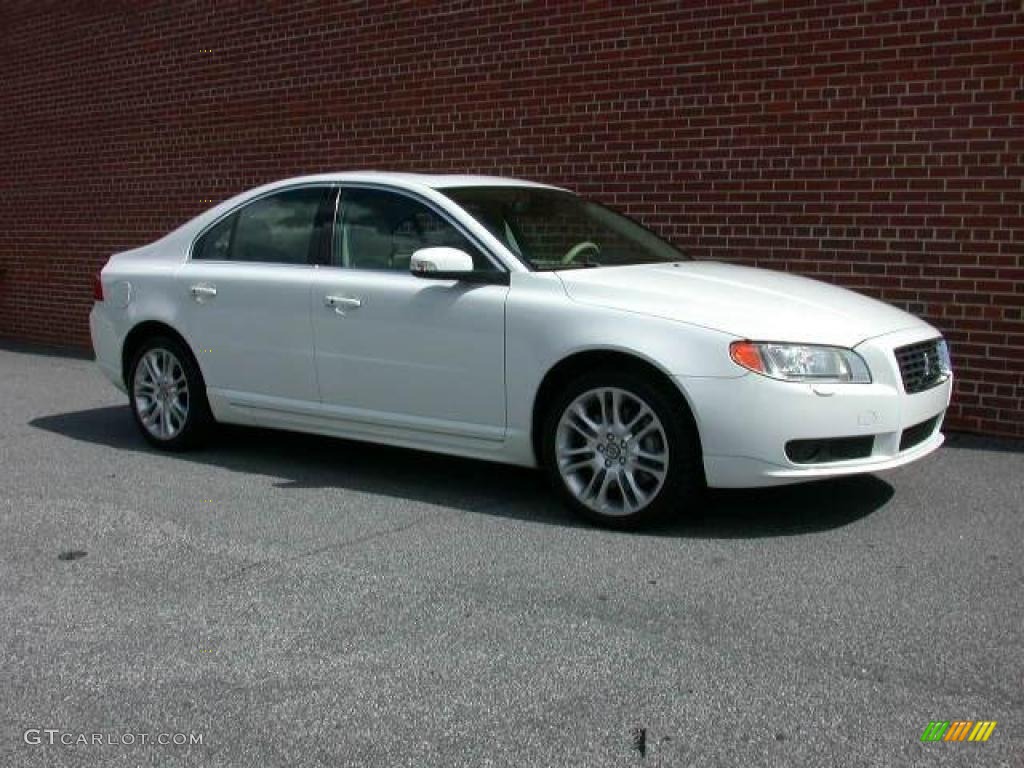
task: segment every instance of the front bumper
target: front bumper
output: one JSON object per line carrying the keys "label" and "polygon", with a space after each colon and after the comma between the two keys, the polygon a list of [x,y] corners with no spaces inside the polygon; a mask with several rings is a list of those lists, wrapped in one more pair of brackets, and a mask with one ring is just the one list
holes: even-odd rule
{"label": "front bumper", "polygon": [[[905,394],[893,349],[935,337],[935,331],[925,328],[888,334],[865,341],[856,348],[871,369],[872,384],[807,384],[779,381],[752,373],[732,378],[677,377],[677,382],[690,401],[700,431],[708,486],[725,488],[769,486],[890,469],[908,464],[938,449],[944,439],[939,429],[952,392],[952,378],[917,394]],[[792,462],[786,452],[786,443],[795,440],[818,440],[851,437],[871,437],[870,454],[854,459],[804,464]],[[921,424],[935,418],[932,432],[904,450],[899,450],[904,431]]]}

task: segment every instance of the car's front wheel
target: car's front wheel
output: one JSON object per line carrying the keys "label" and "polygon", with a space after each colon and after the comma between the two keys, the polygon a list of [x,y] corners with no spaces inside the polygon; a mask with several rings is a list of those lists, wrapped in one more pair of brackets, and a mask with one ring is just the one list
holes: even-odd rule
{"label": "car's front wheel", "polygon": [[135,353],[130,369],[129,389],[133,414],[144,437],[152,444],[164,450],[181,450],[195,445],[206,433],[212,420],[201,374],[189,351],[178,341],[169,337],[156,337],[144,342]]}
{"label": "car's front wheel", "polygon": [[589,520],[611,527],[632,527],[680,509],[703,489],[699,444],[689,414],[680,412],[680,402],[662,387],[640,374],[626,371],[583,375],[564,388],[546,416],[543,437],[544,465],[558,493],[570,507]]}

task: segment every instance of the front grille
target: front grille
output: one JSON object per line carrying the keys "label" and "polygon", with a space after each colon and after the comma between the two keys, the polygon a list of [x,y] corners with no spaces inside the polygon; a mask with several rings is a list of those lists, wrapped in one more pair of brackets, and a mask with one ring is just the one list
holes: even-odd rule
{"label": "front grille", "polygon": [[937,424],[941,417],[941,413],[925,421],[903,430],[900,440],[899,451],[901,452],[913,447],[923,442],[930,437],[934,432]]}
{"label": "front grille", "polygon": [[921,392],[936,386],[946,379],[947,374],[943,367],[939,345],[942,339],[934,339],[897,348],[893,351],[898,363],[905,392],[911,394]]}
{"label": "front grille", "polygon": [[816,464],[870,457],[873,450],[874,436],[857,436],[836,438],[792,440],[786,443],[785,448],[786,454],[791,462],[803,464]]}

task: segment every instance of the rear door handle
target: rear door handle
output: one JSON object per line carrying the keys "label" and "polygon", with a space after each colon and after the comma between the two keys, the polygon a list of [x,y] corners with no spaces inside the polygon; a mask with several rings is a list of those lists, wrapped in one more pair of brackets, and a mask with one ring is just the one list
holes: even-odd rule
{"label": "rear door handle", "polygon": [[190,292],[193,298],[200,302],[208,298],[214,298],[217,294],[217,289],[213,284],[205,283],[198,283],[200,284],[195,284],[190,287]]}
{"label": "rear door handle", "polygon": [[353,297],[328,295],[323,299],[326,307],[333,308],[336,313],[341,315],[345,315],[346,310],[353,310],[361,307],[361,300]]}

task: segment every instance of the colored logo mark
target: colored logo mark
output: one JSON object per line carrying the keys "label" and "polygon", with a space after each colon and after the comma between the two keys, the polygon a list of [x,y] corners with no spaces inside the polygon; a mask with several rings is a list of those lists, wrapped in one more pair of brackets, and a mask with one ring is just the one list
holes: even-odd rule
{"label": "colored logo mark", "polygon": [[920,737],[922,742],[951,741],[975,741],[980,742],[987,741],[997,725],[997,721],[930,721]]}

